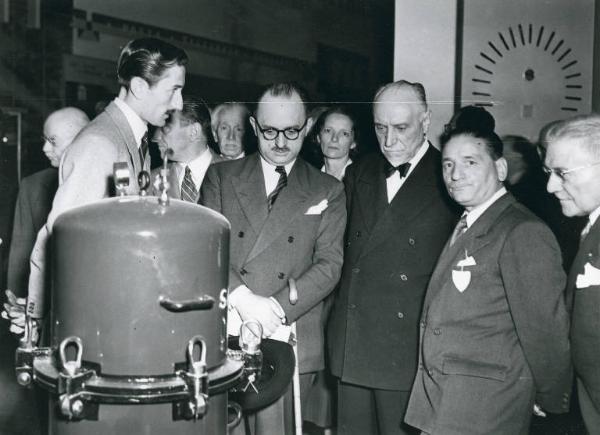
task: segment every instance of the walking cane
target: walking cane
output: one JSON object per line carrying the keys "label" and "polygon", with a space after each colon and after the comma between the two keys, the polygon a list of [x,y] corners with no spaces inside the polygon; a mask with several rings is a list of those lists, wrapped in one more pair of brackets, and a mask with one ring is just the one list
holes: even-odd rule
{"label": "walking cane", "polygon": [[[297,435],[302,435],[302,425],[301,402],[299,368],[298,358],[297,333],[296,322],[294,321],[291,326],[291,330],[293,335],[293,341],[292,343],[295,360],[293,379],[293,401],[294,411],[295,433]],[[291,278],[289,280],[289,300],[292,305],[296,304],[298,300],[298,294],[295,279]]]}

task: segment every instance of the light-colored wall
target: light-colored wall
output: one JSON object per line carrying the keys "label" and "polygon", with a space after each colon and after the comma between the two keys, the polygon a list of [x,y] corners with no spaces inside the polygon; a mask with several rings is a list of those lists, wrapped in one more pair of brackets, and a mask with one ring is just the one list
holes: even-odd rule
{"label": "light-colored wall", "polygon": [[396,0],[395,19],[394,72],[394,80],[404,79],[421,82],[425,87],[432,116],[432,120],[428,135],[429,138],[436,146],[444,125],[453,115],[455,88],[455,69],[457,0]]}

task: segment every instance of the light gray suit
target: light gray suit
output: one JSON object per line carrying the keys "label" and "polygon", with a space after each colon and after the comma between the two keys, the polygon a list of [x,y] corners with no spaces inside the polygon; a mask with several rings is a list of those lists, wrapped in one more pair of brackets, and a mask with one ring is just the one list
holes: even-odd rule
{"label": "light gray suit", "polygon": [[62,213],[73,208],[91,203],[111,195],[114,191],[113,166],[114,162],[126,162],[129,170],[130,182],[127,190],[127,194],[138,194],[137,176],[142,169],[149,172],[150,160],[148,153],[143,164],[142,164],[134,134],[125,116],[115,103],[111,102],[102,113],[93,120],[79,133],[66,151],[61,166],[59,177],[59,184],[46,225],[42,228],[38,234],[31,257],[31,273],[29,283],[28,311],[35,317],[42,317],[44,308],[45,255],[45,250],[55,219]]}

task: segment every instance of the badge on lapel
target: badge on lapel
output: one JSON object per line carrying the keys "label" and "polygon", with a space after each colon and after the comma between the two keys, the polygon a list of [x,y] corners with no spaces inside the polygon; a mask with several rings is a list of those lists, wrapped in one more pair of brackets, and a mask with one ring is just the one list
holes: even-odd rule
{"label": "badge on lapel", "polygon": [[464,270],[464,267],[469,266],[475,266],[476,264],[475,260],[472,256],[468,256],[466,249],[465,252],[465,258],[461,260],[457,263],[456,267],[460,268],[460,270],[452,269],[452,280],[455,286],[460,293],[464,292],[467,288],[470,283],[471,277],[471,272],[467,270]]}
{"label": "badge on lapel", "polygon": [[593,266],[589,262],[584,265],[584,274],[578,274],[576,280],[576,288],[581,289],[586,288],[592,286],[600,285],[600,269]]}

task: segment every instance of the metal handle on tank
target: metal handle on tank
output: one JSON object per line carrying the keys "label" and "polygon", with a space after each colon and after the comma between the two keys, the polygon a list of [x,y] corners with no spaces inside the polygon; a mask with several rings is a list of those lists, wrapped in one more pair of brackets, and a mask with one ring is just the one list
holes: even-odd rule
{"label": "metal handle on tank", "polygon": [[175,312],[175,313],[192,311],[199,310],[207,310],[213,307],[215,302],[214,298],[208,295],[201,296],[197,298],[187,300],[175,301],[163,295],[160,295],[158,300],[161,307],[171,312]]}

